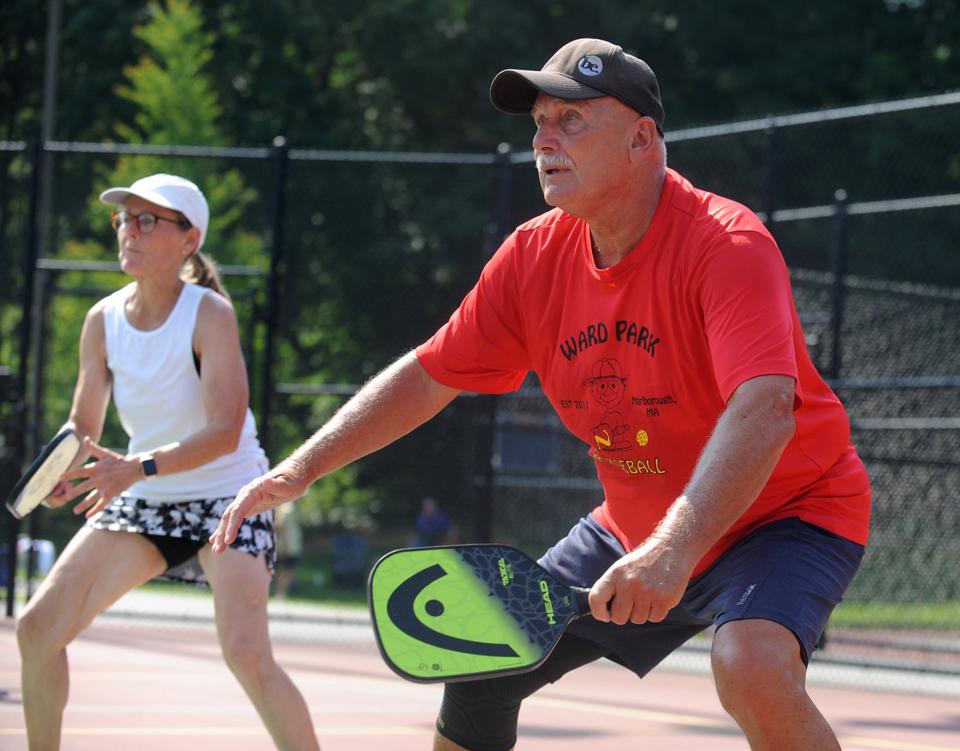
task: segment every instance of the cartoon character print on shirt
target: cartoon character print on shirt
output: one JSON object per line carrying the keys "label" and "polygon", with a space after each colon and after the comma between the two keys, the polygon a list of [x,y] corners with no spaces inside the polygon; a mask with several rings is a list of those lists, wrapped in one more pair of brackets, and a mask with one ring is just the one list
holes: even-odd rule
{"label": "cartoon character print on shirt", "polygon": [[591,395],[604,410],[599,423],[591,428],[593,435],[596,449],[602,451],[620,451],[632,448],[630,437],[630,427],[619,410],[615,409],[623,399],[627,380],[623,375],[619,361],[611,358],[602,358],[594,363],[591,369],[591,376],[582,383],[589,387]]}

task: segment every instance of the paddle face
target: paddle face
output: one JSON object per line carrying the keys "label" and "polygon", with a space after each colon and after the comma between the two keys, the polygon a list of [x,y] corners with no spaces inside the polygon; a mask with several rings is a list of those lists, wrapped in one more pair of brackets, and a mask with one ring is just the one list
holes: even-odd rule
{"label": "paddle face", "polygon": [[16,518],[23,518],[38,506],[55,488],[61,474],[68,469],[80,450],[80,441],[72,429],[66,428],[57,434],[43,449],[9,494],[6,506]]}
{"label": "paddle face", "polygon": [[460,545],[392,551],[380,559],[369,574],[368,598],[378,645],[385,662],[402,677],[417,682],[450,682],[525,672],[534,669],[548,657],[569,622],[587,612],[586,590],[578,590],[554,580],[541,566],[516,548],[498,545]]}

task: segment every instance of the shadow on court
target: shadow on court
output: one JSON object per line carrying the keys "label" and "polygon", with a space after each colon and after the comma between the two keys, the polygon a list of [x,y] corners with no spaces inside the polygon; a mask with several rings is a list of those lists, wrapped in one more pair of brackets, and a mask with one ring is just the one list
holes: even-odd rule
{"label": "shadow on court", "polygon": [[[189,749],[247,751],[272,747],[255,713],[220,658],[218,646],[210,626],[173,627],[134,619],[100,619],[70,647],[71,697],[64,721],[64,751]],[[586,748],[596,751],[611,751],[632,748],[709,751],[748,750],[745,742],[719,706],[709,676],[659,670],[641,682],[611,663],[599,663],[577,671],[526,702],[521,717],[520,751],[561,751]],[[325,751],[382,749],[408,751],[429,749],[441,687],[408,683],[391,673],[380,659],[371,634],[361,627],[324,633],[314,626],[311,633],[278,635],[275,654],[305,695]],[[954,699],[817,687],[811,692],[839,734],[845,750],[880,749],[887,751],[943,751],[960,748],[960,712]],[[27,749],[19,693],[19,661],[12,622],[4,619],[0,623],[0,750],[19,751]],[[336,636],[351,630],[350,638]]]}

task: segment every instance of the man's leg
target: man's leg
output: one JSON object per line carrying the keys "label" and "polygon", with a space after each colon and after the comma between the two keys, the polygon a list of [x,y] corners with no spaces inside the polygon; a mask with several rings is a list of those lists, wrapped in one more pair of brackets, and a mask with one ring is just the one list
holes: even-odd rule
{"label": "man's leg", "polygon": [[438,731],[435,731],[434,739],[432,747],[433,751],[469,751],[442,736]]}
{"label": "man's leg", "polygon": [[519,711],[523,699],[548,683],[554,682],[568,672],[611,653],[611,648],[567,633],[543,665],[531,672],[508,677],[446,684],[433,745],[434,751],[508,751],[515,746]]}
{"label": "man's leg", "polygon": [[728,622],[719,628],[714,637],[712,652],[712,667],[719,698],[726,711],[737,721],[747,738],[753,751],[840,751],[839,743],[825,719],[813,703],[805,689],[806,668],[796,636],[787,628],[773,621],[753,619]]}

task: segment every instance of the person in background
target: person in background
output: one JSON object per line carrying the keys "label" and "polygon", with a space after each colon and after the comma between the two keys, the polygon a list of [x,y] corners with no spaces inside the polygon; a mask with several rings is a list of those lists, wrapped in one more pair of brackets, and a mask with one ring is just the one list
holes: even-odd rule
{"label": "person in background", "polygon": [[786,264],[773,238],[754,212],[731,200],[698,188],[667,165],[664,109],[656,76],[646,63],[606,40],[578,39],[563,46],[538,70],[504,69],[493,80],[489,96],[499,110],[531,117],[534,157],[547,212],[518,226],[487,263],[475,287],[434,336],[377,375],[292,455],[238,493],[211,540],[217,552],[232,541],[243,519],[300,497],[311,482],[407,434],[448,405],[462,391],[496,393],[517,390],[532,370],[567,429],[586,444],[604,490],[600,504],[540,558],[541,565],[566,584],[590,588],[591,616],[573,622],[545,663],[525,675],[447,684],[436,727],[434,750],[506,751],[514,747],[522,699],[580,666],[606,657],[643,676],[691,637],[713,625],[711,661],[718,698],[756,751],[839,751],[836,736],[805,689],[807,665],[819,636],[859,567],[868,537],[871,484],[853,445],[846,411],[811,363],[792,296]]}
{"label": "person in background", "polygon": [[[22,694],[29,748],[36,751],[59,749],[63,712],[69,696],[67,646],[97,615],[134,587],[158,577],[209,585],[213,593],[217,631],[225,661],[247,693],[278,749],[312,751],[319,748],[305,700],[282,668],[275,662],[268,633],[267,596],[276,553],[272,513],[268,511],[247,518],[230,548],[214,556],[207,541],[222,512],[242,486],[268,469],[248,404],[248,385],[234,310],[212,263],[201,252],[210,218],[206,199],[196,185],[181,177],[158,173],[101,193],[101,202],[117,207],[113,217],[121,268],[133,281],[95,304],[87,313],[80,339],[80,366],[68,424],[83,441],[83,451],[47,502],[56,508],[79,498],[72,511],[87,518],[16,622],[22,663]],[[98,445],[111,395],[130,444],[124,453]],[[156,669],[164,670],[161,651]]]}
{"label": "person in background", "polygon": [[415,527],[416,535],[414,547],[425,547],[446,544],[448,535],[451,530],[451,522],[447,514],[440,509],[435,498],[430,495],[422,499],[420,510],[415,520]]}
{"label": "person in background", "polygon": [[275,596],[279,598],[287,598],[291,589],[303,554],[303,534],[299,519],[299,513],[296,506],[292,504],[288,504],[275,509],[275,522],[277,533],[277,560],[274,587]]}

